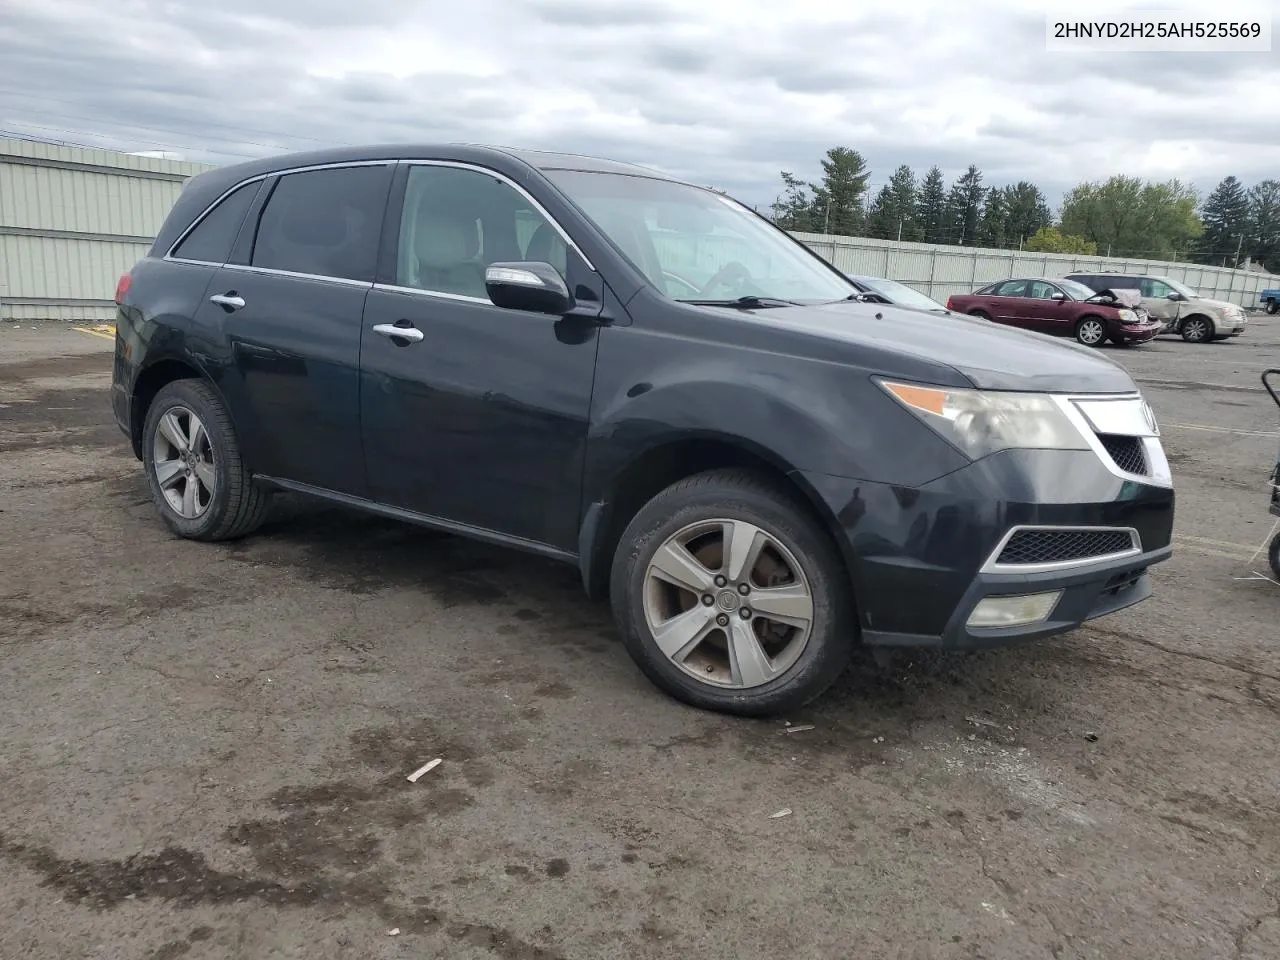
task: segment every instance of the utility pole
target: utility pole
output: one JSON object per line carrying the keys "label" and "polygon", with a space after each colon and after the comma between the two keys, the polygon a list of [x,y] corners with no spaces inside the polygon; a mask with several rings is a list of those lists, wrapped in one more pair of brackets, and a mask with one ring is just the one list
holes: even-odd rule
{"label": "utility pole", "polygon": [[824,228],[824,235],[830,235],[829,227],[830,213],[830,209],[831,203],[829,198],[825,209]]}
{"label": "utility pole", "polygon": [[901,242],[902,239],[903,221],[900,217],[897,234],[897,241]]}
{"label": "utility pole", "polygon": [[1243,238],[1243,234],[1240,234],[1238,238],[1238,244],[1236,254],[1233,263],[1233,268],[1238,267],[1242,250]]}

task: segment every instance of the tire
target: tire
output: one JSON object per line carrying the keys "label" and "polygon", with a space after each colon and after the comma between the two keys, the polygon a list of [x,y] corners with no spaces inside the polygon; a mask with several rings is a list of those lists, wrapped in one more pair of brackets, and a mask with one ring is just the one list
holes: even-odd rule
{"label": "tire", "polygon": [[1096,348],[1100,347],[1107,340],[1106,322],[1099,317],[1093,316],[1082,317],[1077,323],[1074,332],[1075,339],[1083,345]]}
{"label": "tire", "polygon": [[1274,300],[1268,300],[1266,304],[1266,313],[1270,315],[1274,315],[1280,312],[1280,301]]}
{"label": "tire", "polygon": [[971,311],[969,315],[987,321],[992,321],[992,316],[985,311],[980,309]]}
{"label": "tire", "polygon": [[[847,667],[857,632],[852,593],[840,555],[826,532],[793,495],[768,478],[747,470],[708,471],[672,484],[642,507],[624,531],[613,560],[610,589],[613,614],[627,651],[649,680],[672,697],[698,708],[746,716],[767,716],[799,708],[823,694]],[[761,601],[770,586],[759,583],[760,568],[785,569],[795,563],[800,573],[780,589],[808,590],[808,633],[753,610],[746,620],[739,604]],[[731,582],[717,586],[711,578],[717,569],[724,574],[722,521],[751,543],[753,526],[768,544],[738,583],[750,580],[745,601]],[[654,575],[660,550],[665,557],[684,556],[695,565],[678,567],[688,583],[693,569],[706,591],[702,595],[672,586],[668,577]],[[670,657],[660,647],[654,630],[681,618],[691,627],[682,652]],[[728,637],[736,637],[733,649],[764,653],[764,659],[730,655]],[[680,555],[668,551],[687,536],[689,547]],[[771,625],[777,633],[763,643],[758,642]],[[803,601],[787,608],[794,615],[805,607]]]}
{"label": "tire", "polygon": [[1280,532],[1272,540],[1269,547],[1268,556],[1270,567],[1275,578],[1280,581]]}
{"label": "tire", "polygon": [[[183,379],[169,383],[158,392],[146,414],[142,440],[143,462],[152,496],[163,522],[175,533],[184,538],[202,541],[232,540],[250,534],[265,520],[271,494],[254,484],[241,455],[239,444],[224,404],[211,387],[198,379]],[[191,459],[170,439],[176,431],[182,435]],[[193,449],[191,443],[193,416],[199,425]]]}
{"label": "tire", "polygon": [[1212,322],[1207,318],[1201,315],[1193,315],[1186,318],[1181,322],[1179,331],[1185,342],[1192,343],[1206,343],[1213,339],[1212,331],[1213,327]]}

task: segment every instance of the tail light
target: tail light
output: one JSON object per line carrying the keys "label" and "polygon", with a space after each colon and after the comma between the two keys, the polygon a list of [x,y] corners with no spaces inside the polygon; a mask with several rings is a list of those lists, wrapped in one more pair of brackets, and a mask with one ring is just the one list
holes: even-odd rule
{"label": "tail light", "polygon": [[131,287],[132,280],[131,273],[126,272],[119,277],[114,298],[114,302],[118,305],[123,304],[124,299]]}
{"label": "tail light", "polygon": [[945,305],[947,310],[953,310],[954,308],[952,300],[952,297],[949,296],[947,300]]}

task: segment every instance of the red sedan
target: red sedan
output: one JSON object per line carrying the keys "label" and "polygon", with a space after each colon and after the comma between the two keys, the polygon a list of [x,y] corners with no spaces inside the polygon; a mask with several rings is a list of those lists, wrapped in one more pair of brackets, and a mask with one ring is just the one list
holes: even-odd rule
{"label": "red sedan", "polygon": [[1143,343],[1153,340],[1162,327],[1160,321],[1153,319],[1142,309],[1139,291],[1113,290],[1097,292],[1077,282],[1065,279],[1019,278],[999,281],[970,294],[949,296],[946,306],[950,310],[968,314],[1003,324],[1052,335],[1073,337],[1081,344],[1096,347],[1106,340],[1119,344]]}

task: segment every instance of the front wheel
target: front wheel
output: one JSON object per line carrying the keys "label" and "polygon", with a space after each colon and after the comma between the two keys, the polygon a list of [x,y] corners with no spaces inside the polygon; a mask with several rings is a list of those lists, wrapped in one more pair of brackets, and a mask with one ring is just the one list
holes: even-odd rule
{"label": "front wheel", "polygon": [[261,524],[267,510],[269,494],[255,485],[243,460],[231,420],[219,396],[208,384],[192,378],[167,383],[158,393],[147,411],[143,436],[143,460],[152,497],[164,523],[183,538],[208,541],[225,540],[246,536]]}
{"label": "front wheel", "polygon": [[1280,312],[1280,301],[1274,300],[1268,300],[1266,306],[1266,313],[1270,315],[1274,315]]}
{"label": "front wheel", "polygon": [[1191,343],[1204,343],[1212,338],[1212,324],[1207,318],[1199,316],[1192,316],[1183,321],[1180,332],[1184,341]]}
{"label": "front wheel", "polygon": [[1268,554],[1269,563],[1274,576],[1278,580],[1280,580],[1280,532],[1271,541]]}
{"label": "front wheel", "polygon": [[1092,347],[1100,347],[1105,340],[1107,335],[1105,323],[1101,319],[1094,317],[1086,317],[1079,321],[1075,329],[1075,337],[1079,343]]}
{"label": "front wheel", "polygon": [[638,512],[623,534],[612,567],[611,598],[614,616],[629,654],[649,679],[674,698],[700,708],[743,715],[764,716],[798,708],[824,693],[847,666],[856,630],[851,593],[840,555],[824,530],[788,492],[767,478],[742,470],[716,470],[688,478],[663,490]]}

